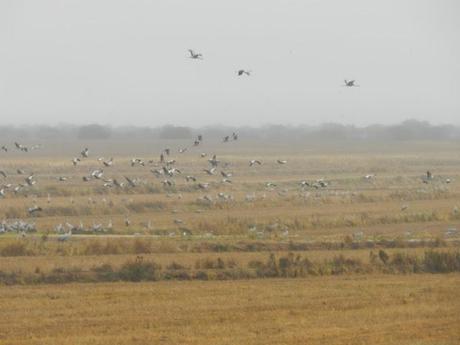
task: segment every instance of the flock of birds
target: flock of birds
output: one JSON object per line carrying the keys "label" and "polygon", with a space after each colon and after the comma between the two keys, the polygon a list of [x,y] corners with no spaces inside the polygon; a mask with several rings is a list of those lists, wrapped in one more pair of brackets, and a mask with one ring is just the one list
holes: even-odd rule
{"label": "flock of birds", "polygon": [[[203,60],[204,58],[202,53],[198,53],[193,50],[194,49],[189,49],[188,51],[190,55],[189,56],[190,59],[197,60]],[[344,82],[343,86],[348,87],[359,87],[355,80],[349,80],[345,79]],[[251,70],[244,69],[240,69],[236,72],[238,76],[242,76],[247,75],[245,76],[250,76],[252,72]]]}
{"label": "flock of birds", "polygon": [[[150,171],[156,178],[160,179],[161,183],[168,193],[172,191],[179,176],[183,176],[187,184],[194,184],[195,188],[202,191],[208,190],[214,183],[208,182],[209,178],[218,177],[217,184],[232,184],[233,173],[230,169],[232,164],[225,162],[221,162],[216,154],[209,155],[204,152],[200,153],[201,160],[207,158],[207,166],[201,170],[202,175],[185,174],[184,169],[178,167],[177,160],[172,158],[174,150],[165,147],[160,153],[157,160],[147,160],[136,157],[132,158],[129,163],[131,167],[150,167]],[[135,188],[142,184],[142,180],[124,174],[122,178],[109,177],[112,168],[115,164],[113,157],[108,159],[101,157],[96,159],[100,166],[92,169],[88,174],[81,177],[83,182],[99,181],[104,188]],[[0,183],[0,199],[5,198],[10,191],[17,194],[37,185],[36,174],[28,173],[21,169],[16,169],[16,175],[23,175],[23,182],[15,184],[11,183]],[[35,230],[35,224],[24,220],[14,220],[9,222],[3,221],[0,225],[0,233],[11,231],[31,232]],[[329,182],[324,179],[320,179],[313,181],[302,180],[298,183],[302,191],[307,188],[322,189],[329,187]],[[55,226],[58,233],[64,233],[64,237],[77,230],[84,230],[82,222],[78,227],[67,222]],[[78,155],[71,159],[71,163],[75,168],[83,161],[90,159],[90,149],[86,146]],[[198,134],[190,146],[177,148],[178,154],[183,154],[195,148],[201,147],[203,142],[203,135]],[[18,142],[14,142],[14,149],[26,153],[39,149],[42,145],[27,146]],[[35,204],[27,208],[27,213],[32,217],[42,212],[44,207]],[[222,138],[222,143],[236,142],[240,139],[238,133],[234,132]],[[233,200],[233,196],[218,191],[216,200],[225,201]],[[249,159],[248,166],[253,169],[264,164],[261,159]],[[98,231],[112,227],[111,220],[108,225],[95,224],[88,230]],[[203,60],[203,55],[189,48],[190,59]],[[214,201],[213,197],[207,194],[198,199],[202,202],[210,203]],[[422,179],[424,183],[429,183],[433,178],[432,172],[428,171]],[[250,76],[252,72],[245,69],[241,69],[237,71],[237,76]],[[343,86],[350,87],[358,87],[355,80],[345,80]],[[9,172],[0,169],[0,175],[6,182],[9,177]],[[265,187],[272,190],[278,187],[275,182],[266,182]],[[58,176],[57,180],[63,183],[73,178],[70,176]],[[275,164],[282,166],[289,163],[286,159],[277,159]],[[246,195],[246,201],[254,201],[255,193]],[[363,176],[367,181],[375,178],[374,173]],[[173,222],[179,226],[185,222],[177,218]],[[7,154],[10,150],[6,145],[0,148]],[[131,222],[126,215],[124,225],[129,226]],[[451,183],[450,179],[446,179],[445,183]],[[206,176],[207,180],[202,179],[201,176]],[[48,203],[51,198],[48,194]]]}
{"label": "flock of birds", "polygon": [[[164,148],[159,154],[158,159],[147,160],[137,157],[132,158],[129,162],[131,168],[139,167],[148,169],[161,182],[168,196],[177,195],[181,199],[181,194],[173,194],[177,179],[181,178],[187,184],[192,184],[196,190],[200,190],[205,193],[213,186],[232,185],[234,175],[231,163],[221,161],[216,154],[209,155],[200,151],[199,158],[206,162],[207,166],[202,167],[199,174],[185,173],[184,169],[179,167],[178,160],[173,157],[174,153],[183,154],[203,145],[203,135],[199,134],[189,146],[174,149]],[[107,177],[118,171],[113,169],[115,162],[113,157],[107,159],[100,157],[95,160],[99,166],[90,170],[89,174],[81,175],[81,179],[85,184],[94,181],[99,182],[102,187],[109,188],[126,189],[135,188],[144,184],[143,180],[124,174],[122,178]],[[35,173],[27,173],[22,169],[17,169],[14,175],[23,176],[23,182],[15,184],[9,183],[0,184],[0,198],[5,198],[10,190],[15,195],[37,185],[37,179]],[[65,222],[57,225],[55,229],[60,235],[59,240],[65,240],[74,232],[95,232],[111,230],[113,226],[110,220],[107,225],[97,224],[85,228],[82,223],[75,225]],[[9,232],[19,232],[24,234],[36,230],[35,223],[29,221],[15,219],[8,222],[4,221],[0,223],[0,233]],[[323,178],[312,181],[303,180],[298,182],[301,192],[310,189],[326,189],[330,183]],[[203,203],[211,204],[215,201],[223,202],[234,201],[234,196],[218,191],[216,199],[207,193],[196,200]],[[85,147],[77,156],[71,159],[71,166],[75,167],[85,161],[91,161],[91,153],[89,148]],[[41,148],[40,144],[29,147],[15,142],[14,149],[26,153]],[[44,208],[35,204],[26,209],[31,218],[42,212]],[[237,142],[240,136],[234,131],[231,135],[227,135],[222,138],[222,143]],[[266,163],[259,159],[249,159],[247,165],[251,170]],[[191,232],[183,227],[184,221],[176,217],[173,221],[186,235]],[[434,178],[432,172],[428,171],[422,178],[422,183],[430,183]],[[76,177],[72,176],[56,176],[58,183],[64,183]],[[284,159],[278,159],[267,164],[285,166],[289,162]],[[266,181],[265,188],[273,191],[278,187],[276,183]],[[256,199],[255,193],[246,194],[245,201],[251,202]],[[9,174],[4,170],[0,170],[0,174],[4,180],[8,180]],[[376,178],[376,174],[368,174],[362,177],[366,180],[372,180]],[[128,228],[131,223],[129,217],[125,215],[125,224]],[[151,222],[146,222],[146,228],[151,229]],[[5,153],[10,151],[4,145],[2,149]],[[405,211],[408,205],[403,205],[400,211]],[[283,190],[279,190],[278,195],[283,196]],[[217,178],[217,180],[209,182],[209,178]],[[446,179],[444,183],[450,183],[451,179]],[[50,197],[48,193],[48,202],[50,202]]]}
{"label": "flock of birds", "polygon": [[[203,167],[198,174],[186,174],[183,168],[178,168],[178,160],[173,157],[174,153],[183,154],[195,148],[201,147],[203,142],[203,135],[199,134],[189,146],[175,149],[165,148],[159,153],[158,159],[147,160],[134,156],[128,163],[133,168],[137,167],[146,168],[160,181],[169,197],[174,189],[177,180],[181,175],[186,184],[192,184],[196,190],[207,191],[213,186],[225,184],[233,185],[233,171],[227,170],[233,167],[231,163],[221,161],[216,154],[208,154],[200,151],[199,157],[208,165]],[[81,176],[81,181],[88,183],[95,181],[105,188],[130,189],[144,184],[143,180],[124,174],[122,178],[107,177],[114,172],[115,161],[113,157],[106,159],[100,156],[96,161],[101,166],[91,169],[89,173]],[[27,173],[22,169],[16,169],[14,176],[22,176],[23,182],[15,184],[11,183],[0,184],[0,199],[6,197],[10,192],[16,194],[22,193],[26,196],[28,191],[32,194],[39,181],[34,173]],[[74,231],[84,232],[89,231],[93,232],[110,230],[112,226],[111,220],[107,226],[100,224],[94,224],[86,229],[82,223],[74,225],[67,222],[59,224],[55,228],[58,233],[64,233],[63,237],[69,235]],[[9,222],[3,221],[0,225],[0,233],[12,231],[25,233],[35,231],[35,223],[23,220],[14,220]],[[91,153],[89,148],[85,147],[79,154],[71,159],[71,166],[76,167],[85,161],[90,161]],[[329,185],[327,181],[322,179],[315,181],[300,181],[301,188],[325,188]],[[26,209],[31,218],[44,211],[45,206],[39,206],[35,204]],[[28,147],[16,142],[14,147],[19,151],[26,153],[42,147],[38,145]],[[234,132],[223,137],[221,142],[225,144],[238,141],[239,137],[238,133]],[[221,192],[217,192],[216,200],[226,202],[234,200],[232,195]],[[249,159],[247,165],[251,168],[265,164],[259,159]],[[214,203],[213,196],[206,194],[196,200],[205,203]],[[64,183],[75,178],[75,176],[54,176],[59,183]],[[9,172],[0,169],[0,174],[6,182],[10,177]],[[289,161],[282,159],[278,159],[272,164],[286,165]],[[256,200],[255,193],[245,195],[248,202]],[[173,222],[178,226],[182,226],[185,222],[177,217]],[[275,183],[267,182],[264,187],[272,189],[277,187]],[[131,222],[126,215],[124,224],[129,227]],[[2,151],[9,152],[8,147],[4,146]],[[209,182],[209,180],[214,177],[218,180]],[[48,193],[48,204],[51,199]],[[147,228],[152,227],[147,222]],[[180,199],[182,194],[178,194]]]}

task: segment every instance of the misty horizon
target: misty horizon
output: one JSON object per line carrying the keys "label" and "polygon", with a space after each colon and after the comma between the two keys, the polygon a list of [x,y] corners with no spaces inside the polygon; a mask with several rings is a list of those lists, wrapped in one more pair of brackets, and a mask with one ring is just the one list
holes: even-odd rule
{"label": "misty horizon", "polygon": [[[60,123],[150,126],[159,126],[170,123],[195,127],[212,125],[235,126],[259,126],[264,124],[315,125],[331,122],[364,126],[376,123],[387,125],[411,118],[436,124],[449,123],[459,125],[460,99],[460,67],[459,22],[460,4],[454,0],[438,1],[422,0],[371,2],[363,0],[343,1],[291,1],[283,4],[275,0],[218,4],[210,0],[186,1],[180,0],[130,3],[120,0],[89,1],[8,1],[0,3],[0,123],[14,125],[28,124],[55,125]],[[355,88],[343,87],[344,79],[355,79],[360,86]],[[202,60],[189,59],[188,48],[204,55]],[[252,70],[251,76],[236,76],[239,69]]]}
{"label": "misty horizon", "polygon": [[3,144],[25,140],[38,142],[45,141],[55,142],[62,141],[96,140],[101,141],[109,140],[124,143],[134,140],[182,140],[189,141],[201,134],[206,141],[221,142],[224,137],[236,132],[241,140],[249,144],[257,142],[266,144],[273,143],[291,144],[304,142],[317,143],[348,141],[349,142],[421,141],[433,140],[440,141],[460,141],[460,126],[451,125],[433,125],[428,122],[411,119],[397,124],[387,125],[375,124],[361,127],[336,123],[327,123],[320,125],[310,125],[296,126],[282,125],[246,126],[210,126],[196,127],[168,125],[154,127],[142,126],[105,126],[97,124],[78,125],[72,124],[53,126],[44,125],[40,126],[0,126],[0,143]]}
{"label": "misty horizon", "polygon": [[337,122],[332,121],[328,122],[320,122],[315,124],[307,123],[289,124],[291,123],[263,123],[256,125],[229,125],[218,123],[210,123],[205,125],[195,126],[181,123],[167,122],[155,125],[119,124],[101,123],[96,121],[82,122],[84,123],[72,122],[42,123],[20,123],[16,124],[10,123],[0,123],[0,128],[13,128],[20,129],[33,128],[31,129],[48,128],[60,129],[69,128],[79,128],[89,126],[98,126],[115,130],[128,128],[141,129],[151,129],[156,130],[168,127],[182,127],[197,131],[201,130],[224,129],[245,129],[243,128],[258,130],[273,127],[278,127],[306,129],[319,129],[331,126],[338,126],[346,128],[363,129],[375,127],[388,128],[395,127],[407,124],[416,124],[417,126],[436,127],[460,127],[460,124],[440,122],[440,123],[428,121],[420,120],[416,118],[408,118],[403,120],[390,123],[376,123],[360,124]]}

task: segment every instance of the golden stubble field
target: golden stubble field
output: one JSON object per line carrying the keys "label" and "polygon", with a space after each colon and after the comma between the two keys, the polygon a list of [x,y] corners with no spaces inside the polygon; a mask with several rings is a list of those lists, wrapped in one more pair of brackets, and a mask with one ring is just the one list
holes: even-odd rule
{"label": "golden stubble field", "polygon": [[57,286],[0,287],[0,302],[2,313],[2,326],[0,330],[0,344],[18,345],[47,344],[97,345],[120,344],[321,344],[350,345],[354,344],[451,345],[458,344],[460,337],[460,275],[359,276],[326,277],[306,279],[263,280],[230,282],[180,282],[96,284],[73,284]]}

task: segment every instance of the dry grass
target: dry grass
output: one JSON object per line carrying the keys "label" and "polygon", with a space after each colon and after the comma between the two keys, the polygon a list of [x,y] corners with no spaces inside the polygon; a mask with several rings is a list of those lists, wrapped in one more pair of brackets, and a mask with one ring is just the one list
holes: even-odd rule
{"label": "dry grass", "polygon": [[271,280],[224,282],[164,282],[151,284],[145,283],[93,284],[54,286],[0,288],[0,303],[2,307],[2,326],[0,330],[0,344],[18,345],[41,344],[103,345],[108,344],[280,344],[353,344],[455,345],[460,338],[460,275],[444,275],[390,276],[329,277],[296,280]]}
{"label": "dry grass", "polygon": [[[34,273],[37,269],[42,273],[48,273],[56,269],[69,269],[76,268],[86,271],[90,269],[104,264],[108,264],[115,268],[118,268],[127,261],[135,259],[138,255],[117,254],[119,255],[93,255],[71,256],[44,256],[36,257],[32,256],[12,257],[7,257],[1,258],[1,271],[5,272],[13,272]],[[226,252],[222,253],[173,253],[139,254],[147,261],[153,261],[165,268],[173,262],[188,267],[193,267],[197,261],[206,259],[215,260],[219,258],[225,261],[232,260],[242,266],[247,266],[249,262],[256,260],[266,261],[269,255],[268,252]],[[359,260],[368,265],[371,250],[366,249],[359,250],[316,250],[295,252],[296,257],[298,255],[306,257],[313,262],[318,263],[332,259],[338,256],[343,256],[348,259]],[[405,255],[420,256],[428,249],[425,248],[398,248],[394,249],[384,249],[389,254],[400,253]],[[287,251],[283,252],[275,252],[277,257],[287,255]],[[449,247],[435,250],[441,252],[450,252]],[[379,250],[372,250],[376,254]]]}

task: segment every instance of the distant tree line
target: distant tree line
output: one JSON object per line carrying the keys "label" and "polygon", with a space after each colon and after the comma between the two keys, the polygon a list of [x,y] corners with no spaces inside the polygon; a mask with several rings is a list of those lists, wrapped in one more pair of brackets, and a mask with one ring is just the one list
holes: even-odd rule
{"label": "distant tree line", "polygon": [[258,127],[240,127],[216,126],[196,128],[169,125],[155,128],[130,126],[120,127],[115,127],[92,124],[81,126],[70,125],[52,126],[0,126],[0,135],[1,141],[12,140],[23,140],[27,139],[34,140],[81,140],[134,139],[189,140],[200,133],[207,138],[218,139],[235,132],[247,140],[268,140],[272,142],[289,142],[312,141],[322,142],[333,141],[415,141],[432,140],[451,141],[460,140],[460,126],[450,125],[433,125],[428,122],[413,120],[407,120],[399,124],[391,125],[373,125],[362,127],[332,123],[328,123],[317,126],[298,126],[270,125]]}

